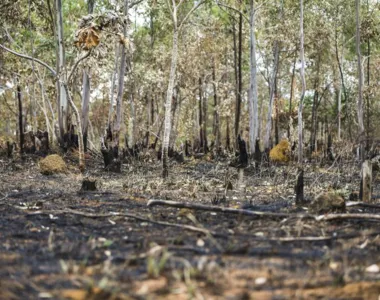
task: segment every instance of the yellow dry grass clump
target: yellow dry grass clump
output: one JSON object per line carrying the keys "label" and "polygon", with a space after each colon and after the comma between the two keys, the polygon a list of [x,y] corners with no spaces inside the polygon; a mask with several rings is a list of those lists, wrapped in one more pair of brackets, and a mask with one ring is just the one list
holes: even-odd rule
{"label": "yellow dry grass clump", "polygon": [[271,161],[276,162],[286,162],[290,160],[290,145],[287,139],[284,139],[280,141],[280,143],[273,148],[271,150],[269,156]]}
{"label": "yellow dry grass clump", "polygon": [[43,159],[39,162],[40,172],[45,175],[50,175],[52,174],[65,172],[67,168],[66,164],[63,160],[59,155],[53,154],[54,155],[50,155]]}

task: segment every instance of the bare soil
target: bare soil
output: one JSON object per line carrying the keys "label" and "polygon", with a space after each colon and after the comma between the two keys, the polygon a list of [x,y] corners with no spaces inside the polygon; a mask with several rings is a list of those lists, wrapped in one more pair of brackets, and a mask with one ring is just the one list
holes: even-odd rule
{"label": "bare soil", "polygon": [[[378,221],[361,219],[323,221],[307,218],[294,218],[294,213],[307,213],[307,207],[295,207],[293,188],[296,181],[297,168],[291,165],[263,166],[259,172],[247,167],[243,180],[239,182],[237,170],[228,166],[228,162],[214,162],[202,160],[187,160],[183,165],[172,162],[170,178],[164,182],[160,177],[160,162],[135,162],[123,165],[122,174],[107,173],[103,170],[101,160],[93,158],[88,161],[88,172],[83,176],[76,170],[74,157],[64,157],[70,167],[67,173],[47,176],[40,174],[37,159],[29,157],[25,161],[0,159],[0,299],[371,299],[378,300],[380,293],[380,273],[374,265],[380,266],[380,229]],[[354,162],[337,165],[307,165],[305,172],[305,194],[310,199],[319,192],[331,189],[351,192],[359,187],[359,169]],[[283,212],[290,217],[246,216],[215,212],[146,205],[150,199],[163,199],[268,212]],[[91,192],[80,191],[84,176],[96,179],[98,190]],[[380,209],[351,207],[348,212],[379,214]],[[379,194],[379,182],[377,177],[374,183],[374,195]],[[182,225],[188,225],[201,230],[195,231]]]}

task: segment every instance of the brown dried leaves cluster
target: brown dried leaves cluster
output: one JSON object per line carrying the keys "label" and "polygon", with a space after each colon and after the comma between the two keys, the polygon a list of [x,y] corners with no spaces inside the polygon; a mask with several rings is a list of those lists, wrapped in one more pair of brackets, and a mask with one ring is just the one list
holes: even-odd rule
{"label": "brown dried leaves cluster", "polygon": [[83,28],[77,31],[74,44],[77,47],[84,50],[90,50],[94,48],[99,44],[100,40],[100,31],[96,30],[94,26],[90,26],[90,27]]}

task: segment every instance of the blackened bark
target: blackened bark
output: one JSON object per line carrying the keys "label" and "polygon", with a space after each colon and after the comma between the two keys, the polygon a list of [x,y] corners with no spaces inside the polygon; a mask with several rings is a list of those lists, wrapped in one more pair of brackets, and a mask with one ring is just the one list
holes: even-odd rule
{"label": "blackened bark", "polygon": [[230,118],[231,117],[227,116],[226,125],[226,147],[228,151],[231,151],[230,130]]}
{"label": "blackened bark", "polygon": [[295,192],[296,196],[295,201],[296,205],[300,205],[304,203],[304,172],[300,167],[295,188]]}

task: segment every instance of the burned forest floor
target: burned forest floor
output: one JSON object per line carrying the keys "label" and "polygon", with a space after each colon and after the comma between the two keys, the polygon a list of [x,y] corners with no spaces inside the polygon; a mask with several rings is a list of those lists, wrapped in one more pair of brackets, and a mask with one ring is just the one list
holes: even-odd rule
{"label": "burned forest floor", "polygon": [[[100,156],[89,159],[87,172],[83,175],[77,170],[75,159],[67,155],[63,158],[68,165],[67,172],[47,176],[40,173],[37,158],[28,157],[24,160],[0,158],[0,299],[293,299],[380,299],[380,209],[376,207],[349,206],[344,213],[360,214],[358,218],[336,219],[324,219],[323,214],[310,216],[308,204],[295,206],[294,188],[297,177],[297,167],[291,163],[284,165],[262,165],[259,170],[249,167],[245,169],[243,178],[225,161],[214,162],[203,159],[188,159],[182,164],[171,162],[169,178],[165,181],[161,179],[161,165],[158,161],[124,163],[120,174],[105,172]],[[356,161],[328,163],[310,163],[305,166],[305,198],[310,201],[319,193],[329,191],[340,193],[347,201],[359,189],[360,170]],[[149,200],[170,200],[182,203],[201,204],[218,208],[242,209],[263,213],[247,215],[219,211],[171,207],[164,205],[147,206]],[[86,177],[96,181],[97,191],[81,191],[82,181]],[[380,197],[379,176],[373,176],[373,197]],[[363,214],[379,216],[371,218],[360,218]]]}

